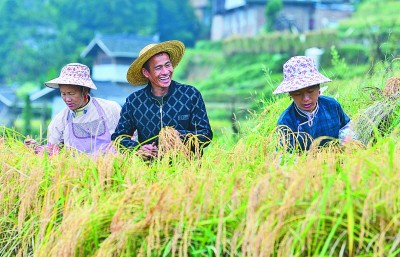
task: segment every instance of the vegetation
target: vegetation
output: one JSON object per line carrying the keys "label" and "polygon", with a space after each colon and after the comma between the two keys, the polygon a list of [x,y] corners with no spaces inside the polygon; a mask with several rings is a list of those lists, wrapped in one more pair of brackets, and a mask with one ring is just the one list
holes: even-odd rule
{"label": "vegetation", "polygon": [[[57,155],[36,155],[21,144],[25,136],[9,128],[1,127],[0,135],[0,256],[233,256],[399,256],[400,170],[400,105],[395,90],[385,90],[390,77],[400,77],[400,60],[386,52],[384,60],[376,61],[373,74],[368,72],[370,64],[364,60],[372,53],[357,42],[344,46],[328,45],[320,71],[333,80],[323,94],[335,97],[355,123],[363,121],[375,113],[369,111],[373,105],[373,111],[382,108],[390,113],[387,119],[379,115],[373,117],[389,122],[382,127],[378,123],[368,122],[369,126],[360,128],[370,136],[361,138],[365,146],[354,142],[342,148],[334,142],[326,147],[299,154],[283,152],[279,146],[279,138],[274,128],[278,117],[291,101],[287,96],[272,96],[271,91],[282,79],[281,65],[290,56],[283,51],[258,53],[252,42],[267,47],[260,39],[230,39],[223,42],[199,42],[194,49],[189,49],[176,73],[177,79],[183,79],[199,88],[205,97],[216,137],[200,159],[193,160],[169,134],[165,133],[164,157],[150,162],[144,161],[134,153],[118,153],[95,156],[89,156],[64,149]],[[222,124],[221,117],[231,117],[232,112],[237,113],[241,104],[246,104],[245,112],[237,124],[240,133],[234,136],[229,123]],[[390,97],[390,105],[382,105],[382,100],[388,101]],[[320,39],[328,44],[330,36]],[[222,107],[212,107],[216,103],[223,103]],[[17,2],[5,1],[9,6]]]}
{"label": "vegetation", "polygon": [[83,49],[94,37],[97,33],[108,34],[114,34],[129,33],[141,35],[154,35],[158,33],[161,40],[167,40],[172,38],[181,40],[189,46],[193,45],[195,40],[204,38],[206,29],[201,27],[188,0],[177,1],[171,0],[145,2],[141,1],[114,0],[82,1],[59,0],[43,1],[19,0],[2,0],[0,5],[0,57],[6,65],[0,66],[0,82],[15,83],[29,81],[36,82],[41,84],[58,74],[60,67],[69,62],[86,62],[80,59],[80,54]]}
{"label": "vegetation", "polygon": [[275,24],[278,13],[283,9],[283,5],[282,0],[270,0],[272,1],[268,1],[265,7],[265,11],[266,23],[266,31],[273,31],[273,25]]}
{"label": "vegetation", "polygon": [[[190,160],[184,152],[167,152],[164,158],[147,163],[134,154],[110,154],[95,157],[64,150],[57,156],[38,156],[22,145],[20,135],[3,127],[0,148],[2,154],[0,182],[0,256],[296,256],[397,256],[400,252],[398,234],[400,228],[398,220],[400,187],[398,178],[400,145],[399,116],[393,129],[383,137],[379,136],[364,147],[353,143],[342,149],[334,145],[320,150],[315,149],[305,154],[291,154],[277,150],[278,138],[274,132],[276,119],[290,101],[286,96],[263,99],[263,110],[253,116],[250,126],[246,126],[239,140],[234,142],[229,132],[214,139],[200,160]],[[340,80],[332,82],[325,94],[335,95],[347,113],[353,118],[369,105],[369,95],[365,93],[364,86],[373,85],[382,88],[381,80],[391,75],[382,70],[381,76],[376,75],[373,79],[354,78],[345,82]]]}

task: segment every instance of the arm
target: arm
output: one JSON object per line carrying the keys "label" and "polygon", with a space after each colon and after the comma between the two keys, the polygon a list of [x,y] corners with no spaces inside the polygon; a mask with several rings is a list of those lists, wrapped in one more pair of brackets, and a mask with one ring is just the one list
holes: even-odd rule
{"label": "arm", "polygon": [[206,109],[205,104],[201,95],[199,91],[195,90],[191,98],[192,103],[191,118],[189,128],[185,130],[178,130],[179,133],[183,135],[196,135],[199,140],[202,144],[203,147],[206,147],[211,141],[213,137],[213,133],[210,125]]}
{"label": "arm", "polygon": [[43,155],[45,151],[50,155],[57,154],[64,143],[64,132],[65,124],[63,121],[63,117],[66,117],[60,113],[50,122],[48,129],[48,143],[44,145],[39,144],[37,141],[29,137],[29,135],[25,138],[24,143],[25,146],[33,150],[35,154]]}
{"label": "arm", "polygon": [[339,130],[339,134],[338,137],[340,144],[345,144],[353,140],[356,140],[356,138],[351,122],[350,118],[347,115],[343,110],[341,106],[339,105],[340,122],[341,126]]}

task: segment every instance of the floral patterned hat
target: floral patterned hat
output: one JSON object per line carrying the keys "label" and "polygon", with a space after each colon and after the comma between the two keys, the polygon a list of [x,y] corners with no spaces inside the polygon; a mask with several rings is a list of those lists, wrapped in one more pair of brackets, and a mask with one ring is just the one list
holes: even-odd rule
{"label": "floral patterned hat", "polygon": [[78,63],[70,63],[63,67],[61,71],[60,76],[56,78],[45,83],[45,85],[51,88],[59,88],[59,84],[76,85],[86,87],[93,89],[97,89],[90,76],[90,69],[85,65]]}
{"label": "floral patterned hat", "polygon": [[332,80],[319,73],[313,58],[305,56],[296,56],[289,59],[283,66],[284,79],[281,83],[276,89],[273,93],[274,94],[286,93],[291,92],[311,86],[322,83],[331,82]]}

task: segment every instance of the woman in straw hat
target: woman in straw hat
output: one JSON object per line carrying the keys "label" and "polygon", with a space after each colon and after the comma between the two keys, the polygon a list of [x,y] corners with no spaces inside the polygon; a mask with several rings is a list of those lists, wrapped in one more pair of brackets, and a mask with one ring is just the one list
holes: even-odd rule
{"label": "woman in straw hat", "polygon": [[106,150],[111,141],[111,135],[114,131],[119,119],[121,108],[119,104],[113,101],[92,97],[89,94],[91,89],[97,89],[90,76],[90,71],[87,66],[79,63],[70,63],[63,67],[61,71],[60,76],[45,83],[45,85],[51,88],[59,88],[62,98],[66,105],[64,109],[56,115],[49,125],[48,130],[48,144],[44,146],[40,146],[35,140],[28,138],[25,142],[26,145],[34,148],[37,153],[47,150],[51,153],[58,150],[62,146],[71,147],[86,153],[95,153]]}
{"label": "woman in straw hat", "polygon": [[[123,105],[119,122],[114,134],[112,136],[112,140],[116,140],[123,148],[134,149],[140,148],[140,152],[146,157],[152,158],[156,156],[158,152],[158,142],[157,138],[162,128],[167,127],[173,127],[179,134],[183,138],[189,135],[193,135],[197,137],[202,148],[208,145],[212,139],[213,135],[208,118],[204,101],[200,92],[192,86],[183,84],[172,80],[174,69],[179,63],[185,51],[185,45],[181,42],[176,40],[172,40],[156,44],[151,44],[144,47],[140,52],[138,57],[130,66],[127,73],[127,79],[129,83],[138,86],[147,84],[147,86],[139,90],[134,92],[126,99],[126,103]],[[137,141],[131,140],[131,137],[137,129]]]}
{"label": "woman in straw hat", "polygon": [[343,110],[340,104],[334,99],[330,97],[321,95],[320,88],[320,84],[332,81],[317,71],[317,68],[313,59],[305,56],[296,56],[289,59],[283,66],[284,80],[276,89],[272,94],[288,93],[293,100],[292,104],[282,113],[277,123],[279,130],[283,136],[283,145],[289,150],[307,150],[309,149],[313,139],[320,138],[319,147],[333,139],[339,139],[340,143],[345,143],[349,141],[353,138],[354,134],[350,125],[350,119]]}

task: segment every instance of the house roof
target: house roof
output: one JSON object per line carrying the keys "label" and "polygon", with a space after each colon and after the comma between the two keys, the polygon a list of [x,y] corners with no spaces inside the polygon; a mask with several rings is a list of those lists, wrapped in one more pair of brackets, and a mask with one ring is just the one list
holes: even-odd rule
{"label": "house roof", "polygon": [[126,99],[129,95],[135,91],[140,89],[144,87],[142,86],[134,86],[128,83],[126,83],[120,82],[122,83],[107,81],[94,81],[97,87],[97,90],[92,90],[91,93],[94,97],[102,98],[115,101],[121,105],[121,106],[125,103]]}
{"label": "house roof", "polygon": [[123,34],[113,35],[102,35],[100,34],[95,36],[95,37],[89,44],[81,54],[81,57],[85,58],[84,57],[96,55],[98,50],[102,50],[106,54],[111,57],[131,57],[136,58],[139,54],[140,50],[145,46],[152,43],[158,43],[159,41],[158,36],[144,36]]}
{"label": "house roof", "polygon": [[[142,86],[134,86],[128,83],[122,83],[107,81],[98,81],[94,80],[93,82],[97,85],[97,90],[91,90],[90,95],[96,97],[114,101],[118,103],[122,106],[125,102],[126,98],[133,92],[144,87]],[[41,89],[30,94],[30,101],[35,102],[48,101],[59,95],[59,90],[46,87],[46,88]]]}
{"label": "house roof", "polygon": [[0,102],[9,107],[10,107],[17,101],[16,88],[15,86],[8,86],[4,84],[0,85]]}
{"label": "house roof", "polygon": [[58,94],[58,90],[57,90],[53,88],[46,87],[42,89],[41,89],[30,94],[30,101],[35,101],[43,97],[52,98],[57,92]]}

